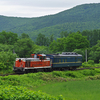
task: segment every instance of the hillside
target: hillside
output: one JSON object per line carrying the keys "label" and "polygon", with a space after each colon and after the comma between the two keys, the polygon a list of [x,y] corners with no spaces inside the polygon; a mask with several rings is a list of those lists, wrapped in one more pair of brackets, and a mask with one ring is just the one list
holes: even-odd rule
{"label": "hillside", "polygon": [[100,11],[100,3],[96,3],[98,4],[87,4],[79,5],[68,10],[66,10],[62,12],[52,15],[45,16],[41,17],[29,18],[24,18],[10,17],[0,16],[0,31],[4,31],[3,30],[7,31],[11,31],[18,34],[25,33],[29,34],[30,37],[34,40],[39,32],[40,33],[47,35],[46,36],[53,34],[57,37],[61,36],[58,34],[62,31],[74,32],[79,31],[87,30],[100,29]]}

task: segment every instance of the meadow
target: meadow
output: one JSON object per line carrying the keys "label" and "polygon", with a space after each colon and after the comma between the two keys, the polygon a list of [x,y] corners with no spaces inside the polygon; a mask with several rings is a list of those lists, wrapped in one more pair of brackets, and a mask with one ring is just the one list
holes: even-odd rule
{"label": "meadow", "polygon": [[99,100],[100,94],[100,89],[99,91],[100,84],[100,80],[94,80],[90,81],[92,80],[85,81],[81,80],[83,81],[75,81],[63,82],[59,82],[52,84],[48,84],[44,86],[41,86],[33,89],[35,90],[38,91],[36,90],[41,90],[41,91],[54,96],[60,95],[64,95],[62,96],[66,99],[64,100]]}
{"label": "meadow", "polygon": [[69,71],[61,71],[45,72],[31,73],[20,75],[14,75],[4,76],[0,76],[0,100],[95,100],[93,99],[98,100],[99,98],[99,94],[100,94],[99,90],[100,84],[100,69],[87,69],[87,70]]}

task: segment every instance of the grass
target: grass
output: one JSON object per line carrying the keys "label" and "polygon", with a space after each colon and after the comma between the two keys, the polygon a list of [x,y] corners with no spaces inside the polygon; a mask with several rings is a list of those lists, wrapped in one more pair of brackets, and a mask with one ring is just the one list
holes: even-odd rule
{"label": "grass", "polygon": [[20,75],[15,75],[3,76],[5,77],[0,76],[0,83],[1,87],[8,87],[8,85],[13,86],[24,87],[28,89],[30,91],[35,91],[42,90],[44,92],[53,96],[64,95],[62,96],[66,99],[64,100],[99,100],[99,96],[100,92],[99,88],[100,86],[100,69],[87,69],[87,70],[69,71],[61,71],[45,72],[31,73]]}
{"label": "grass", "polygon": [[3,74],[10,74],[11,72],[11,74],[16,72],[12,71],[14,70],[8,69],[10,70],[0,70],[0,74],[2,75]]}
{"label": "grass", "polygon": [[100,85],[100,80],[90,80],[86,81],[82,80],[84,81],[76,81],[62,82],[58,82],[54,84],[48,84],[44,86],[40,86],[36,88],[33,88],[33,90],[40,90],[48,94],[56,96],[59,95],[64,95],[62,96],[66,99],[64,100],[99,100],[100,96],[100,87],[99,89]]}

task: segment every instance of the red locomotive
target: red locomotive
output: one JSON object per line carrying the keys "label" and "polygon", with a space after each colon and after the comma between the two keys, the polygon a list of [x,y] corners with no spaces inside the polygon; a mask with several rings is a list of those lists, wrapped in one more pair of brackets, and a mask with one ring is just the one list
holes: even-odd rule
{"label": "red locomotive", "polygon": [[24,72],[30,70],[34,69],[32,70],[34,71],[38,69],[43,69],[41,70],[46,69],[44,70],[49,69],[51,69],[50,58],[47,58],[45,54],[31,54],[31,58],[16,58],[15,65],[13,68],[13,69],[16,73],[17,70],[19,72],[20,71]]}

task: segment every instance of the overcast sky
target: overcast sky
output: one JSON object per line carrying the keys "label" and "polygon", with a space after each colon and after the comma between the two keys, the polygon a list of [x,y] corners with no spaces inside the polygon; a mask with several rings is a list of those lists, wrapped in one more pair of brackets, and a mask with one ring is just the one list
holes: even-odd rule
{"label": "overcast sky", "polygon": [[38,17],[48,15],[55,14],[62,11],[66,10],[81,4],[92,3],[100,3],[100,0],[0,0],[0,15],[8,16],[21,17]]}

